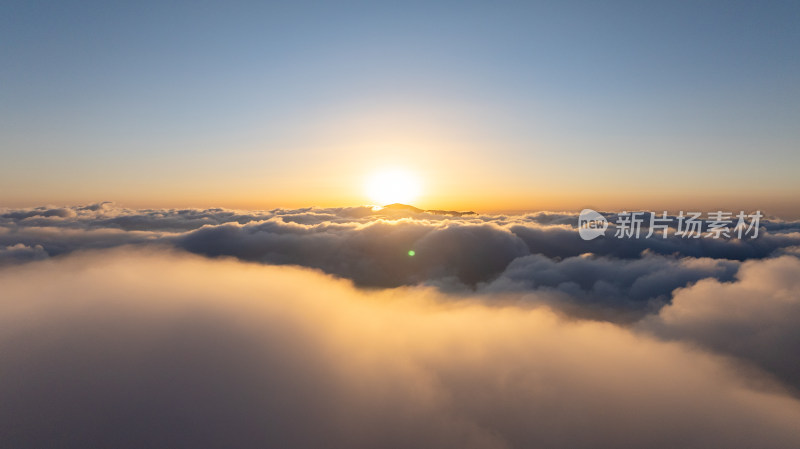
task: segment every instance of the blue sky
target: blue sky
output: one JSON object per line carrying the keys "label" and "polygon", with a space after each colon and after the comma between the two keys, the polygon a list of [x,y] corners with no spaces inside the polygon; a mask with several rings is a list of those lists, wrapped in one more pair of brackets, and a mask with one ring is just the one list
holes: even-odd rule
{"label": "blue sky", "polygon": [[446,203],[470,204],[458,194],[472,197],[483,208],[575,208],[585,204],[611,208],[668,206],[701,198],[709,206],[776,202],[774,208],[793,210],[800,162],[800,4],[796,2],[400,2],[131,2],[24,2],[3,2],[0,35],[0,145],[0,205],[63,203],[103,200],[140,204],[259,206],[265,207],[359,202],[359,179],[373,168],[398,165],[421,171],[429,186],[428,207]]}

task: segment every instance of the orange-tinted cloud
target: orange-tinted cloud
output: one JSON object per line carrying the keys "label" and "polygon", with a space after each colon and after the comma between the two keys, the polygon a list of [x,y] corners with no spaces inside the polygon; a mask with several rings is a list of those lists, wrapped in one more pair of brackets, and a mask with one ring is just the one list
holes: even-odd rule
{"label": "orange-tinted cloud", "polygon": [[800,445],[800,402],[764,377],[745,378],[732,361],[676,343],[665,343],[608,323],[563,320],[546,308],[514,305],[514,295],[490,306],[470,297],[461,298],[418,287],[376,291],[356,290],[349,283],[301,268],[276,267],[130,247],[90,252],[2,269],[0,276],[3,294],[0,303],[0,429],[6,444],[15,447],[141,447],[155,444],[172,447],[427,447],[480,448],[539,447],[794,447]]}

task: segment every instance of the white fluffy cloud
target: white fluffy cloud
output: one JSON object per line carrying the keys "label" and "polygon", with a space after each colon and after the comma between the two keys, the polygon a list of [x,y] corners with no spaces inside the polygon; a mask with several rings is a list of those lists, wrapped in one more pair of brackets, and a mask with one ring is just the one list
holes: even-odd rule
{"label": "white fluffy cloud", "polygon": [[723,353],[734,355],[754,362],[779,376],[800,389],[800,360],[797,356],[800,344],[800,259],[787,255],[775,259],[745,262],[739,271],[735,282],[726,283],[711,279],[704,279],[689,287],[677,290],[670,305],[662,309],[658,315],[646,318],[639,326],[665,338],[696,342],[707,348]]}
{"label": "white fluffy cloud", "polygon": [[133,210],[104,205],[0,211],[0,434],[12,447],[143,447],[156,438],[168,447],[228,446],[334,447],[798,447],[800,336],[795,325],[800,319],[800,223],[766,220],[757,240],[680,239],[579,240],[574,213],[453,216],[407,210],[372,211],[369,207],[235,212],[223,209]]}
{"label": "white fluffy cloud", "polygon": [[[651,311],[668,302],[671,290],[706,277],[730,281],[740,261],[766,257],[800,244],[800,223],[764,220],[760,238],[752,240],[683,239],[672,236],[667,239],[598,239],[588,242],[580,239],[574,227],[578,217],[568,213],[537,213],[513,216],[495,215],[448,216],[403,209],[374,211],[366,207],[259,211],[236,211],[220,209],[146,210],[121,209],[105,203],[84,207],[11,210],[0,213],[0,246],[41,246],[47,255],[55,256],[82,249],[114,247],[127,244],[156,244],[172,246],[211,257],[228,256],[270,264],[288,264],[320,269],[365,287],[389,287],[424,284],[452,290],[484,288],[497,289],[557,290],[567,293],[571,300],[612,308],[625,307],[639,312]],[[413,258],[408,257],[408,250],[416,251]]]}
{"label": "white fluffy cloud", "polygon": [[31,261],[44,259],[48,257],[47,253],[41,245],[29,246],[18,242],[17,244],[8,246],[4,248],[0,246],[0,266],[5,265],[16,264]]}
{"label": "white fluffy cloud", "polygon": [[[414,447],[500,448],[521,447],[686,447],[799,447],[800,402],[765,378],[743,377],[733,361],[677,343],[663,342],[609,323],[563,320],[547,308],[520,305],[513,294],[488,305],[473,294],[453,302],[454,297],[423,287],[364,291],[352,287],[350,283],[300,268],[268,266],[159,250],[128,248],[91,252],[0,269],[0,368],[0,433],[9,447],[327,447],[331,448]],[[741,284],[758,292],[755,279],[770,276],[764,284],[786,282],[796,273],[794,264],[782,272],[764,262],[754,262],[743,272]],[[774,301],[790,299],[792,283],[774,291]]]}

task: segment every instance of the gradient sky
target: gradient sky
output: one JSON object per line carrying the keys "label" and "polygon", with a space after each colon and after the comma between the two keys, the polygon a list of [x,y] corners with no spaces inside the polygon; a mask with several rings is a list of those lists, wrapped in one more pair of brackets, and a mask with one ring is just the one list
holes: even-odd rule
{"label": "gradient sky", "polygon": [[127,2],[3,1],[0,31],[0,206],[83,203],[108,200],[131,206],[218,206],[256,208],[368,204],[363,178],[381,168],[402,167],[418,172],[425,185],[418,206],[477,210],[662,208],[759,209],[787,216],[800,216],[800,56],[800,3],[795,1],[553,2]]}

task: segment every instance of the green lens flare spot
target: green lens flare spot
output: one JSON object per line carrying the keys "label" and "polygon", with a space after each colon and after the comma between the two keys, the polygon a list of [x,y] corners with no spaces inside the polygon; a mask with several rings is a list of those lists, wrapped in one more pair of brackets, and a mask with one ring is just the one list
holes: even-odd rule
{"label": "green lens flare spot", "polygon": [[416,254],[414,250],[409,250],[408,253],[409,256],[415,256],[415,254]]}

